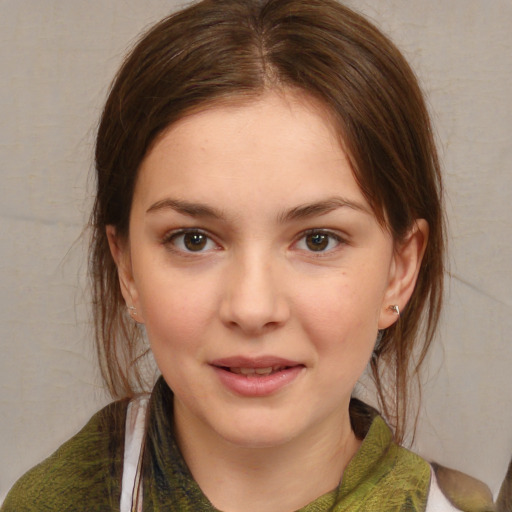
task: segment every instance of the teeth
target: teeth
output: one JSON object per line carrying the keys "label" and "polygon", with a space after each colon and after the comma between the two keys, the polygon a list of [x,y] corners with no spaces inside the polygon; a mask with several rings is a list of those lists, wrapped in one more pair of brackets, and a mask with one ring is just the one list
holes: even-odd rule
{"label": "teeth", "polygon": [[249,368],[231,367],[230,370],[232,373],[246,375],[246,376],[257,375],[266,376],[271,374],[276,371],[283,369],[284,367],[277,365],[276,366],[263,368]]}
{"label": "teeth", "polygon": [[269,375],[273,371],[272,367],[267,367],[269,368],[259,368],[255,369],[255,373],[259,375]]}

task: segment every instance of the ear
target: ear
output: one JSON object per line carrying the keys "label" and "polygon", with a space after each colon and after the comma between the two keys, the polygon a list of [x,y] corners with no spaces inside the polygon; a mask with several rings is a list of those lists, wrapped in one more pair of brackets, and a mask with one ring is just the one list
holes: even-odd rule
{"label": "ear", "polygon": [[425,251],[428,241],[429,227],[427,221],[423,219],[417,219],[405,239],[398,244],[394,251],[390,272],[388,284],[384,298],[379,318],[379,329],[386,329],[398,319],[399,314],[389,306],[398,306],[399,311],[404,309],[408,302],[414,290]]}
{"label": "ear", "polygon": [[106,233],[111,253],[118,270],[118,274],[121,291],[130,315],[136,322],[143,323],[144,321],[139,306],[138,295],[133,276],[129,243],[125,238],[120,236],[113,225],[106,225]]}

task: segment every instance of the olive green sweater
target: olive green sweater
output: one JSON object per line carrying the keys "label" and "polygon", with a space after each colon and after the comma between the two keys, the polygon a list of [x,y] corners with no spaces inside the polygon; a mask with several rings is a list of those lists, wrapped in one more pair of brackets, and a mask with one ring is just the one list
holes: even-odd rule
{"label": "olive green sweater", "polygon": [[[70,512],[119,511],[121,479],[123,466],[125,418],[128,400],[110,404],[94,416],[80,432],[62,446],[50,457],[27,473],[16,483],[7,497],[0,512]],[[357,436],[364,439],[359,450],[347,467],[339,486],[303,508],[302,512],[336,511],[367,512],[424,512],[430,481],[430,466],[423,459],[394,443],[390,428],[372,409],[354,400],[351,404],[351,421]],[[159,379],[153,391],[149,406],[146,441],[143,464],[144,511],[212,512],[216,511],[193,479],[180,453],[173,435],[172,393],[163,379]]]}

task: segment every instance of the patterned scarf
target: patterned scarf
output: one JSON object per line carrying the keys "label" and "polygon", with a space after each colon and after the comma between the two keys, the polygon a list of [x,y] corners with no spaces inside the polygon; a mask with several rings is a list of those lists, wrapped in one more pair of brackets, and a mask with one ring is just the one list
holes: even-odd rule
{"label": "patterned scarf", "polygon": [[[353,400],[351,406],[352,425],[358,437],[364,438],[362,445],[345,470],[342,481],[338,487],[302,508],[299,512],[420,512],[424,511],[430,480],[430,467],[423,459],[394,443],[391,431],[382,418],[374,414],[373,410],[359,401]],[[144,477],[144,512],[218,512],[208,500],[192,477],[173,437],[173,395],[162,377],[156,385],[151,398],[143,465]]]}

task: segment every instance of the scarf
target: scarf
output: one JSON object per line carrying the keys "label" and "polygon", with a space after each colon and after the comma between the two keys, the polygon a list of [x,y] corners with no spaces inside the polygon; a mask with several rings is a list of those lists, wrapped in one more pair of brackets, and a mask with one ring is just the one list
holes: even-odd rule
{"label": "scarf", "polygon": [[[425,504],[430,482],[430,467],[423,459],[394,443],[391,430],[380,416],[376,415],[372,409],[359,401],[352,400],[350,410],[352,425],[358,437],[364,438],[361,447],[346,468],[340,486],[302,508],[299,512],[423,512]],[[218,512],[209,501],[193,478],[178,448],[173,433],[173,394],[161,377],[155,387],[149,404],[148,427],[144,450],[143,467],[144,492],[143,507],[144,512]]]}

